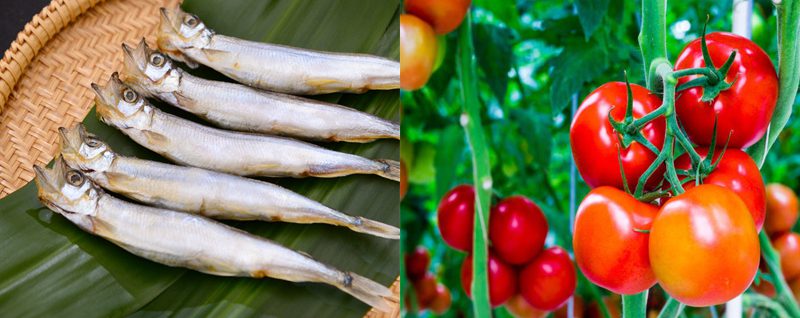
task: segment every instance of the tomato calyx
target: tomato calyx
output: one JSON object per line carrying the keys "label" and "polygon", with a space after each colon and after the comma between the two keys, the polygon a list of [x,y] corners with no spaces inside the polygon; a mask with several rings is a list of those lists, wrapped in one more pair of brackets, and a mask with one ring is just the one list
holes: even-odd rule
{"label": "tomato calyx", "polygon": [[731,52],[724,64],[719,68],[715,67],[708,50],[706,38],[707,19],[702,32],[701,49],[705,67],[687,69],[676,71],[672,75],[676,78],[691,75],[702,75],[679,86],[676,89],[679,93],[684,90],[695,87],[702,87],[703,94],[700,101],[707,102],[712,102],[721,92],[731,88],[738,78],[738,73],[730,83],[724,81],[734,61],[737,54],[735,50]]}
{"label": "tomato calyx", "polygon": [[[615,120],[611,114],[615,107],[610,108],[608,114],[608,119],[612,127],[618,134],[619,141],[623,148],[627,148],[634,142],[642,144],[654,153],[658,153],[660,151],[655,145],[645,138],[642,132],[642,128],[647,122],[638,121],[633,118],[633,101],[634,99],[632,89],[628,80],[627,73],[625,71],[625,80],[627,91],[627,102],[625,115],[622,121]],[[651,120],[659,116],[655,116],[647,121]]]}

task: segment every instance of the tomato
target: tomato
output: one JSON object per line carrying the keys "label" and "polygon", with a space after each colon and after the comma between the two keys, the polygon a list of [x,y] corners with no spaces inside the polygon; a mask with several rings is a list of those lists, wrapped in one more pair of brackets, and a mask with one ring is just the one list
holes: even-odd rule
{"label": "tomato", "polygon": [[400,17],[400,56],[401,72],[400,74],[401,88],[405,90],[415,90],[424,86],[428,80],[432,72],[437,52],[437,40],[432,28],[424,21],[412,15],[402,14]]}
{"label": "tomato", "polygon": [[493,249],[502,260],[513,265],[519,265],[529,262],[542,250],[548,229],[547,221],[540,208],[533,202],[523,196],[512,196],[501,201],[491,210],[489,224],[489,236]]}
{"label": "tomato", "polygon": [[[623,149],[618,135],[609,122],[609,112],[616,121],[623,121],[628,98],[625,82],[611,82],[601,86],[588,95],[578,109],[570,128],[570,140],[572,152],[577,168],[584,181],[592,188],[606,185],[622,189],[623,185],[619,164],[618,149],[623,165],[628,185],[632,191],[636,186],[639,178],[658,156],[644,146],[636,142]],[[633,117],[639,118],[661,106],[661,100],[645,88],[631,83],[633,95]],[[659,149],[663,146],[665,131],[665,119],[661,117],[648,123],[642,130],[643,136]],[[649,179],[647,185],[651,188],[658,184],[663,173],[663,165]]]}
{"label": "tomato", "polygon": [[452,302],[451,294],[448,288],[439,282],[436,287],[436,295],[432,301],[429,305],[430,310],[439,315],[443,314],[447,312]]}
{"label": "tomato", "polygon": [[424,276],[417,281],[413,283],[414,290],[416,294],[418,307],[420,309],[427,309],[436,296],[437,294],[436,287],[437,289],[437,282],[435,277],[432,273],[428,272],[424,274]]}
{"label": "tomato", "polygon": [[[492,307],[496,307],[508,301],[517,291],[517,275],[516,271],[511,265],[507,264],[500,259],[491,251],[488,258],[488,276],[490,300]],[[461,269],[461,278],[462,286],[466,294],[471,298],[472,268],[472,256],[470,255],[463,261]]]}
{"label": "tomato", "polygon": [[475,192],[473,187],[469,185],[459,185],[451,190],[444,196],[437,209],[438,226],[443,240],[450,246],[455,249],[467,252],[472,250],[474,215]]}
{"label": "tomato", "polygon": [[[710,173],[707,177],[703,179],[703,183],[708,184],[715,184],[731,190],[739,196],[747,206],[753,219],[758,231],[760,231],[764,223],[766,210],[765,187],[761,174],[757,165],[747,153],[741,150],[729,148],[725,150],[723,157],[719,162],[715,170]],[[688,154],[684,154],[675,161],[675,165],[677,169],[691,169],[691,160]],[[706,158],[708,153],[708,148],[703,147],[695,149],[702,158]],[[716,149],[711,162],[716,162],[722,153],[721,149]],[[690,182],[684,185],[685,190],[695,186],[695,182]]]}
{"label": "tomato", "polygon": [[796,301],[800,301],[800,279],[795,279],[793,280],[788,282],[790,289],[791,290]]}
{"label": "tomato", "polygon": [[573,294],[576,287],[576,274],[574,266],[567,252],[561,248],[556,246],[547,249],[543,251],[530,263],[524,266],[520,273],[519,279],[520,293],[534,308],[551,311],[563,305]]}
{"label": "tomato", "polygon": [[405,196],[407,192],[408,188],[408,178],[405,164],[401,159],[400,164],[400,199],[402,200]]}
{"label": "tomato", "polygon": [[431,259],[428,250],[422,246],[417,246],[415,250],[410,253],[406,254],[405,258],[406,266],[406,273],[410,280],[415,281],[423,277],[427,271]]}
{"label": "tomato", "polygon": [[[583,299],[579,296],[575,295],[573,299],[574,306],[572,318],[579,318],[584,316],[584,304]],[[566,303],[554,312],[554,318],[565,318],[569,317],[568,312],[568,303]]]}
{"label": "tomato", "polygon": [[407,13],[415,15],[431,24],[437,34],[445,34],[454,30],[460,25],[466,14],[472,0],[406,0],[404,7]]}
{"label": "tomato", "polygon": [[649,230],[658,211],[656,206],[638,201],[634,197],[619,189],[605,186],[593,189],[584,199],[577,211],[573,236],[573,248],[577,265],[590,281],[615,293],[630,295],[642,292],[653,286],[656,282],[650,263],[648,248],[648,234],[639,232]]}
{"label": "tomato", "polygon": [[755,284],[755,281],[752,285],[753,290],[759,293],[768,297],[773,298],[777,295],[775,287],[772,283],[766,280],[762,279],[761,279],[759,283],[760,284]]}
{"label": "tomato", "polygon": [[798,218],[798,199],[792,189],[780,184],[769,184],[766,188],[766,216],[765,227],[768,233],[773,234],[777,234],[788,231],[793,227]]}
{"label": "tomato", "polygon": [[800,278],[800,235],[792,232],[788,232],[779,236],[772,240],[772,244],[780,256],[781,268],[784,276],[787,281],[797,278]]}
{"label": "tomato", "polygon": [[732,299],[746,290],[753,280],[759,265],[760,250],[758,236],[753,220],[741,198],[730,190],[714,184],[704,184],[690,189],[666,202],[660,210],[654,221],[650,231],[649,249],[651,265],[658,281],[662,288],[675,299],[689,306],[702,307],[720,304]]}
{"label": "tomato", "polygon": [[[715,32],[706,35],[708,50],[714,66],[721,67],[732,52],[736,51],[737,55],[725,79],[727,83],[734,83],[729,89],[723,91],[711,102],[702,102],[703,87],[694,87],[678,92],[675,106],[678,118],[690,139],[697,144],[705,146],[709,145],[713,134],[715,115],[718,119],[717,145],[724,145],[728,136],[732,131],[729,144],[729,148],[745,148],[753,144],[765,134],[777,101],[778,91],[778,78],[774,67],[769,57],[758,45],[746,38],[726,32]],[[701,49],[701,39],[696,39],[688,44],[681,52],[675,64],[675,70],[704,67],[703,55]],[[679,85],[699,76],[694,75],[679,78]]]}
{"label": "tomato", "polygon": [[507,301],[504,306],[511,313],[513,317],[518,318],[543,318],[547,316],[548,312],[537,309],[531,306],[521,295],[517,294]]}

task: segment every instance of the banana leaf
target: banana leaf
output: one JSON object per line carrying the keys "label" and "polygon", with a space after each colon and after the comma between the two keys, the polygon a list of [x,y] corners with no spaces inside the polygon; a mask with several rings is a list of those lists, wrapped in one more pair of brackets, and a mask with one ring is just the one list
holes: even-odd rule
{"label": "banana leaf", "polygon": [[[184,269],[165,266],[137,257],[102,239],[86,233],[59,215],[43,207],[37,199],[33,182],[0,200],[0,315],[9,317],[210,316],[329,317],[361,317],[369,310],[368,306],[330,286],[308,283],[293,283],[272,279],[216,277]],[[196,13],[209,26],[219,33],[254,40],[331,51],[368,53],[398,59],[400,1],[366,0],[276,0],[272,1],[250,0],[219,1],[209,0],[186,0],[183,5],[185,10]],[[353,271],[389,286],[398,275],[399,242],[357,233],[335,226],[256,222],[225,222],[237,227],[307,253],[319,260],[343,270]],[[338,210],[395,225],[399,224],[398,184],[375,176],[350,176],[336,179],[268,179]],[[354,95],[335,94],[316,97],[399,121],[399,94],[396,90]],[[100,123],[92,110],[84,120],[85,126],[121,154],[162,161],[161,157],[137,145],[116,130]],[[324,147],[372,158],[399,159],[399,143],[395,141],[379,141],[367,144],[325,143]],[[200,120],[161,103],[155,103],[161,109],[192,120]],[[225,78],[207,69],[201,68],[192,72],[220,80]]]}

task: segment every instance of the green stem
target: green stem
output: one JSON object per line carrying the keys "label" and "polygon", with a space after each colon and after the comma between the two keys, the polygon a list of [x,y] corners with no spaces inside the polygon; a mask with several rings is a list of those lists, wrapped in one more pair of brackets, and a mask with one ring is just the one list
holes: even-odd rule
{"label": "green stem", "polygon": [[639,36],[640,49],[642,53],[646,86],[652,91],[657,91],[655,86],[660,84],[655,71],[653,62],[659,58],[667,59],[666,34],[666,0],[642,0],[642,27]]}
{"label": "green stem", "polygon": [[684,76],[695,75],[703,75],[709,77],[716,77],[717,75],[709,69],[706,67],[703,67],[699,68],[695,68],[678,70],[673,73],[674,78],[679,78]]}
{"label": "green stem", "polygon": [[768,152],[778,138],[779,134],[786,124],[790,116],[800,80],[800,24],[800,0],[782,0],[781,4],[777,5],[779,50],[778,55],[779,64],[778,71],[780,82],[778,100],[769,126],[766,135],[748,150],[760,168],[764,163]]}
{"label": "green stem", "polygon": [[792,317],[800,317],[800,308],[795,300],[792,292],[788,286],[780,268],[780,257],[777,252],[772,246],[769,237],[763,229],[759,235],[759,241],[764,260],[769,270],[768,276],[769,275],[775,287],[778,301],[783,305],[786,311],[790,313]]}
{"label": "green stem", "polygon": [[658,316],[658,318],[674,318],[679,316],[683,311],[685,305],[671,297],[668,297],[666,303],[661,311]]}
{"label": "green stem", "polygon": [[646,124],[655,119],[664,115],[666,109],[661,107],[660,107],[641,117],[633,121],[633,125],[639,130],[643,128]]}
{"label": "green stem", "polygon": [[742,304],[743,308],[760,308],[772,313],[771,317],[798,317],[796,316],[790,316],[783,306],[776,302],[772,299],[763,295],[755,293],[750,293],[742,295]]}
{"label": "green stem", "polygon": [[623,318],[638,318],[646,316],[647,299],[648,291],[646,290],[640,293],[632,295],[622,295],[623,311]]}
{"label": "green stem", "polygon": [[491,307],[489,301],[487,268],[488,264],[488,232],[487,228],[492,188],[492,182],[487,145],[481,121],[481,107],[478,94],[478,87],[471,24],[471,13],[468,12],[465,19],[460,28],[459,35],[457,70],[459,75],[463,110],[460,121],[465,131],[471,153],[474,187],[476,192],[475,219],[473,233],[473,270],[472,289],[473,305],[475,317],[491,317]]}

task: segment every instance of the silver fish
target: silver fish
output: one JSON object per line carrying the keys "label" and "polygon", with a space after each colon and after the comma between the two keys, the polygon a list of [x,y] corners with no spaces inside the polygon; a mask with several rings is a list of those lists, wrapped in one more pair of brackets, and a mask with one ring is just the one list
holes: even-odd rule
{"label": "silver fish", "polygon": [[398,228],[360,217],[347,215],[282,187],[262,181],[191,167],[180,166],[122,156],[116,153],[104,142],[87,132],[82,124],[76,124],[72,129],[59,128],[61,155],[69,167],[80,170],[96,184],[112,192],[124,195],[143,203],[169,209],[195,213],[216,219],[280,221],[295,223],[323,223],[347,227],[354,231],[399,240],[400,232]]}
{"label": "silver fish", "polygon": [[300,139],[357,142],[367,142],[382,138],[400,139],[400,128],[399,124],[344,106],[283,94],[264,91],[239,84],[208,80],[193,76],[179,68],[165,55],[151,49],[143,39],[135,49],[123,44],[125,82],[144,95],[150,97],[156,97],[177,107],[201,117],[219,127],[239,131],[254,132],[295,137]]}
{"label": "silver fish", "polygon": [[321,177],[328,178],[356,174],[375,174],[391,180],[399,181],[399,162],[392,160],[373,160],[350,154],[330,150],[311,144],[287,138],[227,131],[204,126],[163,112],[154,107],[135,91],[120,81],[115,72],[107,86],[103,88],[93,82],[92,86],[96,93],[97,114],[103,122],[117,128],[141,145],[172,160],[177,163],[239,175],[278,177]]}
{"label": "silver fish", "polygon": [[214,275],[225,276],[239,276],[259,278],[270,277],[295,282],[316,282],[329,284],[380,310],[390,311],[386,298],[393,298],[389,289],[369,279],[350,272],[341,271],[271,241],[197,215],[138,205],[117,199],[107,194],[84,176],[80,171],[71,169],[57,158],[54,168],[48,169],[38,166],[34,167],[39,200],[50,209],[62,215],[85,231],[104,238],[136,255],[168,266],[183,267]]}
{"label": "silver fish", "polygon": [[210,29],[195,15],[184,12],[179,8],[169,10],[161,8],[161,22],[157,36],[159,48],[174,58],[193,66],[199,63],[212,68],[246,85],[277,92],[305,95],[322,94],[337,92],[363,93],[368,90],[381,90],[398,89],[400,85],[400,64],[396,61],[371,55],[324,52],[250,41],[218,34]]}

